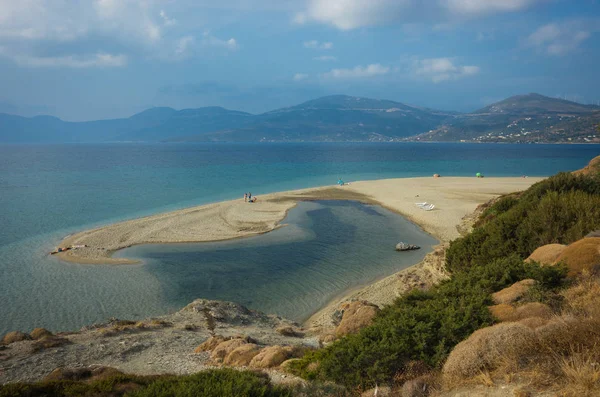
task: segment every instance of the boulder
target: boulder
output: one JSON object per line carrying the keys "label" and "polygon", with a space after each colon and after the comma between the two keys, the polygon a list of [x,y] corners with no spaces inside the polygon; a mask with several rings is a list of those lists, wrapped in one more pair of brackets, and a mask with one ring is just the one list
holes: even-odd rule
{"label": "boulder", "polygon": [[396,251],[405,251],[416,250],[420,249],[420,247],[415,245],[409,244],[403,242],[399,242],[395,247]]}
{"label": "boulder", "polygon": [[229,339],[220,335],[216,335],[209,338],[197,347],[194,351],[195,353],[199,353],[207,351],[212,351],[216,346],[225,341]]}
{"label": "boulder", "polygon": [[31,339],[36,340],[37,340],[41,339],[45,337],[50,337],[54,335],[49,331],[43,328],[35,328],[30,334]]}
{"label": "boulder", "polygon": [[597,230],[593,231],[589,233],[585,236],[586,238],[589,237],[600,237],[600,230]]}
{"label": "boulder", "polygon": [[513,360],[517,360],[521,357],[525,357],[538,349],[538,343],[535,333],[531,328],[519,323],[502,323],[475,331],[472,335],[453,349],[443,367],[443,375],[449,381],[469,379],[487,370],[491,371]]}
{"label": "boulder", "polygon": [[30,340],[31,338],[29,335],[19,331],[8,332],[2,339],[2,344],[7,345],[12,343],[26,340]]}
{"label": "boulder", "polygon": [[350,334],[357,333],[359,330],[372,324],[375,317],[380,310],[377,306],[365,301],[353,301],[351,302],[346,302],[340,306],[340,310],[343,311],[342,319],[335,331],[336,336],[338,337]]}
{"label": "boulder", "polygon": [[210,357],[212,361],[216,363],[220,363],[224,360],[227,355],[239,347],[248,343],[245,340],[236,338],[222,342],[213,349]]}
{"label": "boulder", "polygon": [[223,363],[227,365],[234,366],[248,366],[252,359],[260,352],[260,348],[257,344],[247,343],[240,346],[232,351],[224,358]]}
{"label": "boulder", "polygon": [[560,244],[548,244],[537,248],[525,261],[528,262],[537,262],[543,265],[551,265],[555,263],[557,259],[567,246]]}
{"label": "boulder", "polygon": [[286,361],[292,358],[299,358],[303,353],[302,349],[296,347],[275,345],[266,347],[260,351],[257,355],[252,358],[249,366],[253,368],[261,369],[277,367]]}
{"label": "boulder", "polygon": [[513,303],[522,298],[536,282],[535,280],[531,279],[526,279],[515,283],[509,287],[492,294],[492,298],[495,304],[508,304]]}
{"label": "boulder", "polygon": [[552,309],[547,305],[537,302],[531,302],[533,303],[528,303],[521,306],[515,307],[508,304],[501,304],[488,307],[492,315],[501,322],[508,322],[519,321],[527,318],[536,317],[547,319],[553,315]]}
{"label": "boulder", "polygon": [[556,263],[565,263],[569,269],[569,276],[575,276],[585,271],[593,273],[600,267],[600,237],[590,237],[588,238],[584,238],[569,245],[557,258]]}

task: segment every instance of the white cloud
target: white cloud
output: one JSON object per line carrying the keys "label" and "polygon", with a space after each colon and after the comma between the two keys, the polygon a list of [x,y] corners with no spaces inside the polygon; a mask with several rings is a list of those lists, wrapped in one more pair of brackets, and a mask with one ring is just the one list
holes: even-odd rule
{"label": "white cloud", "polygon": [[194,43],[196,39],[192,36],[185,36],[181,38],[178,41],[176,45],[175,52],[177,55],[182,56],[186,54]]}
{"label": "white cloud", "polygon": [[177,24],[177,20],[176,19],[172,19],[168,17],[165,11],[161,9],[159,13],[159,15],[163,20],[164,27],[165,26],[173,26]]}
{"label": "white cloud", "polygon": [[336,61],[337,59],[335,56],[325,55],[321,56],[318,56],[313,58],[313,60],[322,61],[326,62],[329,61]]}
{"label": "white cloud", "polygon": [[388,74],[390,72],[390,68],[379,64],[371,64],[365,67],[361,66],[357,66],[351,69],[333,69],[329,72],[322,75],[322,77],[336,79],[345,79],[362,78],[366,78],[384,75]]}
{"label": "white cloud", "polygon": [[469,65],[463,66],[459,65],[455,65],[454,61],[450,58],[430,58],[428,59],[417,59],[413,60],[412,71],[416,76],[430,80],[435,83],[451,80],[455,80],[460,78],[477,74],[481,71],[478,66]]}
{"label": "white cloud", "polygon": [[206,46],[214,47],[218,47],[225,48],[231,50],[238,50],[238,44],[235,38],[231,38],[227,40],[218,38],[212,35],[209,31],[205,31],[203,37],[202,44]]}
{"label": "white cloud", "polygon": [[472,15],[478,15],[502,12],[515,12],[529,7],[543,0],[442,0],[439,2],[450,11],[454,13]]}
{"label": "white cloud", "polygon": [[331,42],[320,42],[316,40],[310,40],[312,41],[307,41],[303,43],[304,48],[315,49],[324,50],[328,50],[333,48],[333,43]]}
{"label": "white cloud", "polygon": [[300,81],[308,79],[309,75],[307,74],[300,73],[297,73],[293,76],[293,80],[296,81]]}
{"label": "white cloud", "polygon": [[104,53],[98,53],[86,56],[73,56],[73,55],[54,57],[42,57],[31,55],[13,54],[3,48],[0,48],[0,55],[10,59],[21,66],[42,68],[47,67],[87,68],[95,67],[99,68],[120,67],[126,66],[128,58],[124,55],[116,55]]}
{"label": "white cloud", "polygon": [[495,13],[518,11],[547,0],[398,0],[308,0],[306,7],[294,16],[293,21],[298,24],[303,24],[312,21],[332,25],[342,30],[348,30],[357,28],[398,22],[403,23],[414,23],[420,21],[443,20],[456,20],[456,18],[475,17]]}
{"label": "white cloud", "polygon": [[542,26],[535,31],[526,38],[525,43],[527,47],[534,48],[541,52],[554,56],[562,56],[577,49],[581,43],[588,39],[593,31],[599,30],[597,25],[589,24],[582,21],[569,21],[561,24],[553,23]]}

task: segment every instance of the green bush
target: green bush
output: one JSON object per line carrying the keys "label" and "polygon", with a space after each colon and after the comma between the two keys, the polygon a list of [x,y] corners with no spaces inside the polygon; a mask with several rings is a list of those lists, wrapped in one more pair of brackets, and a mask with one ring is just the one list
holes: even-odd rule
{"label": "green bush", "polygon": [[493,324],[494,320],[486,307],[492,304],[490,294],[523,279],[530,278],[538,280],[543,291],[559,287],[566,273],[565,267],[541,267],[535,263],[525,264],[516,254],[507,258],[499,259],[484,266],[475,266],[469,271],[457,272],[448,280],[427,292],[414,291],[400,298],[392,305],[382,310],[372,326],[363,329],[360,333],[343,338],[326,348],[310,353],[292,367],[298,375],[311,379],[330,380],[351,387],[370,387],[377,383],[388,383],[411,362],[419,361],[432,368],[440,367],[454,346],[478,329]]}
{"label": "green bush", "polygon": [[56,397],[95,396],[121,396],[144,397],[172,396],[235,397],[241,396],[256,397],[275,397],[292,396],[292,391],[287,388],[272,385],[266,374],[247,371],[238,371],[230,369],[216,369],[185,376],[149,376],[117,375],[105,379],[88,382],[80,381],[62,381],[41,382],[29,384],[23,383],[11,384],[0,386],[0,397],[14,397],[37,396]]}
{"label": "green bush", "polygon": [[524,259],[540,246],[553,243],[568,244],[582,238],[590,231],[600,228],[600,180],[596,178],[566,174],[559,174],[534,185],[517,198],[511,195],[498,201],[485,211],[481,221],[471,234],[451,242],[446,258],[447,270],[456,271],[469,268],[477,264],[483,264],[513,253]]}

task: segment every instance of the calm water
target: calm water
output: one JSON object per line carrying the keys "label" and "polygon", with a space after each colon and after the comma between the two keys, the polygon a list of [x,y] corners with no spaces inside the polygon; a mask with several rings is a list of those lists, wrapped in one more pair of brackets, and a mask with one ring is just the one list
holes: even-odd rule
{"label": "calm water", "polygon": [[[257,196],[269,192],[332,184],[341,176],[347,181],[395,177],[428,176],[434,173],[470,176],[477,172],[490,176],[542,176],[580,168],[600,152],[600,147],[591,145],[476,145],[454,144],[145,144],[105,145],[0,145],[0,323],[0,332],[43,326],[53,329],[71,329],[113,316],[128,318],[160,314],[176,309],[196,297],[216,297],[220,288],[223,295],[260,309],[275,308],[268,298],[297,288],[299,294],[320,291],[337,292],[352,285],[354,279],[369,280],[385,273],[382,258],[363,264],[360,276],[353,270],[339,275],[332,284],[302,284],[309,280],[320,280],[307,274],[327,273],[330,268],[318,266],[341,266],[348,261],[347,251],[325,248],[313,258],[306,258],[308,236],[322,235],[321,220],[328,216],[338,226],[334,232],[352,234],[333,238],[336,246],[360,247],[361,226],[382,218],[394,224],[398,219],[380,212],[367,216],[367,210],[324,203],[320,209],[298,208],[298,224],[284,233],[229,246],[139,247],[129,253],[146,258],[147,265],[113,267],[66,264],[46,255],[65,235],[91,227],[162,211],[240,197],[248,189]],[[273,274],[268,287],[242,290],[243,284],[219,284],[225,281],[206,281],[202,287],[191,288],[184,283],[188,274],[208,274],[212,276],[251,273],[253,269]],[[314,309],[308,300],[298,298],[298,307],[280,305],[281,314],[292,313],[298,319]],[[270,256],[240,263],[238,259],[247,256],[248,250]],[[290,268],[276,271],[281,264],[276,258],[282,255]],[[343,218],[347,212],[365,215],[355,219]],[[315,302],[326,300],[324,293]],[[289,239],[284,243],[277,242],[278,238]]]}

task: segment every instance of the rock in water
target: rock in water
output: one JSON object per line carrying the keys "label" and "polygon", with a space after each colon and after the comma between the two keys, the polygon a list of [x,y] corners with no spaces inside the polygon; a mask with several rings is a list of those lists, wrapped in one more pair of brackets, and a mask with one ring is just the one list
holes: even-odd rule
{"label": "rock in water", "polygon": [[420,249],[420,247],[415,245],[409,244],[402,242],[401,242],[396,245],[396,250],[399,251],[404,251],[415,250]]}

